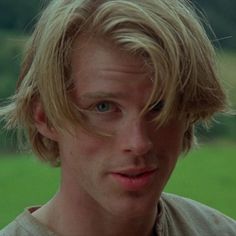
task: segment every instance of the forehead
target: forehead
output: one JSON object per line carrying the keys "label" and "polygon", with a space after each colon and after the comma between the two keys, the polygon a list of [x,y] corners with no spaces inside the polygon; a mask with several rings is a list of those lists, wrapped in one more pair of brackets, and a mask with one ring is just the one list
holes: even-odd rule
{"label": "forehead", "polygon": [[95,96],[92,94],[104,94],[109,94],[109,96],[116,96],[119,94],[118,98],[134,98],[146,100],[152,89],[152,82],[148,72],[144,65],[142,58],[131,55],[108,42],[99,40],[98,42],[94,40],[89,42],[81,41],[76,42],[73,49],[72,58],[72,76],[74,84],[74,88],[75,96],[78,100],[87,94],[91,97]]}
{"label": "forehead", "polygon": [[87,41],[83,38],[79,38],[73,46],[72,56],[71,60],[72,64],[72,73],[74,76],[79,73],[86,72],[90,72],[97,71],[110,73],[115,72],[133,73],[140,74],[147,74],[147,70],[145,66],[144,60],[140,57],[128,54],[125,50],[120,49],[116,46],[108,41],[101,39],[97,39],[99,40],[94,39]]}

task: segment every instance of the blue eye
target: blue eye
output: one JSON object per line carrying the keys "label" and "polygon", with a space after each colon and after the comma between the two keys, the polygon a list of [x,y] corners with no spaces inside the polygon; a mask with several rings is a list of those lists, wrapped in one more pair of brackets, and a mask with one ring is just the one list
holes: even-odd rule
{"label": "blue eye", "polygon": [[109,112],[111,109],[111,105],[112,107],[111,103],[107,102],[102,102],[96,105],[96,109],[97,111],[102,113],[107,112]]}

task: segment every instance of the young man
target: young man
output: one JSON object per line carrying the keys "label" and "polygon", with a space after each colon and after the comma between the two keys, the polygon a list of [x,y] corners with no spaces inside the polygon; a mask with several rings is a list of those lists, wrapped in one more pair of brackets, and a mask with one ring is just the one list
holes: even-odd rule
{"label": "young man", "polygon": [[97,235],[108,236],[183,236],[236,235],[236,222],[213,209],[191,200],[168,194],[162,192],[174,168],[180,154],[189,150],[193,142],[193,126],[198,121],[210,119],[215,112],[223,111],[226,106],[225,95],[215,73],[214,51],[203,29],[190,6],[184,0],[89,0],[85,1],[73,0],[54,0],[44,12],[29,43],[16,94],[8,106],[1,108],[0,113],[5,120],[8,128],[19,128],[28,139],[34,152],[44,161],[61,168],[61,185],[53,199],[41,207],[28,209],[9,225],[1,231],[0,235],[34,235],[93,236]]}

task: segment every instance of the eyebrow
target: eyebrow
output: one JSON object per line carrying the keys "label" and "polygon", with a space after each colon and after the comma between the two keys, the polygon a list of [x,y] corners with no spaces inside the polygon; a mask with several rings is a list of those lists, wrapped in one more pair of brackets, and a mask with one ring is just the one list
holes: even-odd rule
{"label": "eyebrow", "polygon": [[113,93],[107,92],[97,91],[99,92],[91,92],[85,93],[82,95],[80,97],[81,100],[88,99],[107,99],[114,98],[112,99],[117,98],[124,98],[126,95],[125,94],[121,92],[117,92]]}
{"label": "eyebrow", "polygon": [[121,69],[117,68],[108,68],[110,67],[104,68],[103,67],[102,72],[110,73],[114,73],[121,74],[119,73],[128,74],[138,74],[136,75],[142,74],[140,75],[145,74],[147,74],[147,71],[141,69],[139,70],[138,71],[136,67],[132,69],[132,66],[128,66],[124,67],[125,66],[121,67],[119,68]]}

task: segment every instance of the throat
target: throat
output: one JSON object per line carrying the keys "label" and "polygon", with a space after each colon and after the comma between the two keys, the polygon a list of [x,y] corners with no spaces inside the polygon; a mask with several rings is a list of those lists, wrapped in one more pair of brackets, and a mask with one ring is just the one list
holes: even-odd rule
{"label": "throat", "polygon": [[42,224],[55,233],[64,236],[74,236],[87,235],[92,236],[96,235],[111,236],[157,236],[154,231],[157,213],[157,209],[150,214],[144,216],[134,217],[123,217],[109,213],[103,209],[98,210],[91,202],[89,204],[78,201],[77,203],[73,202],[69,202],[68,199],[64,199],[60,196],[56,196],[50,201],[46,204],[32,213],[33,216]]}

